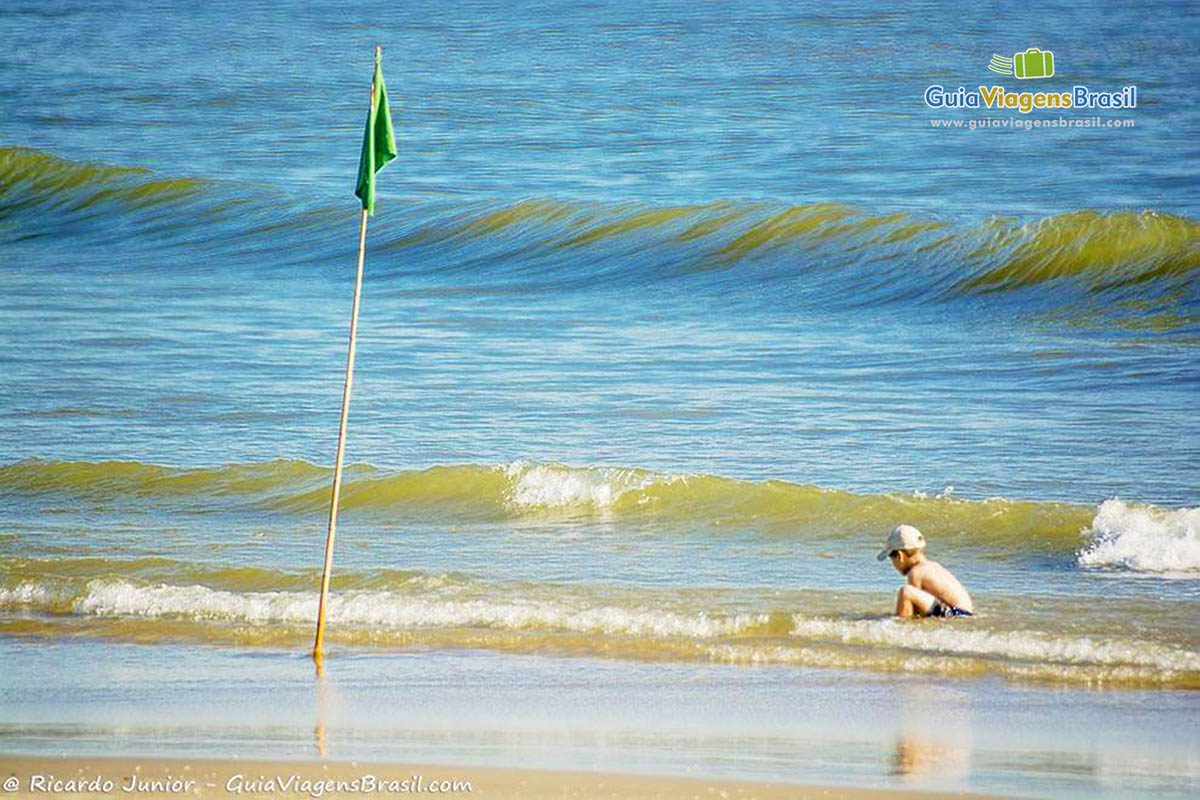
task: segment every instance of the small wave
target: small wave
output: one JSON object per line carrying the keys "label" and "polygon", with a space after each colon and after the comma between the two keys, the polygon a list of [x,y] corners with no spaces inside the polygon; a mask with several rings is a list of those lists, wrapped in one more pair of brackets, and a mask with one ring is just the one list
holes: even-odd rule
{"label": "small wave", "polygon": [[36,207],[74,216],[98,213],[108,203],[117,214],[159,206],[175,205],[198,196],[208,183],[200,179],[186,178],[157,178],[149,169],[84,163],[59,158],[33,149],[21,147],[0,147],[0,216]]}
{"label": "small wave", "polygon": [[832,640],[844,643],[903,648],[915,651],[1062,664],[1088,664],[1145,666],[1177,672],[1200,672],[1200,653],[1139,641],[1065,636],[1025,630],[987,630],[956,628],[944,625],[913,624],[895,619],[868,621],[835,621],[795,617],[793,631],[795,635],[816,640]]}
{"label": "small wave", "polygon": [[996,675],[1015,681],[1100,687],[1171,687],[1193,689],[1200,685],[1195,672],[1178,672],[1153,666],[1094,664],[1064,664],[1053,662],[1031,662],[953,654],[940,654],[907,649],[874,651],[862,648],[851,650],[828,646],[760,645],[721,643],[706,648],[709,658],[714,661],[735,664],[782,664],[827,669],[846,669],[909,673],[927,677],[934,675],[957,678],[974,678]]}
{"label": "small wave", "polygon": [[[1093,518],[1091,506],[991,498],[984,500],[959,499],[951,494],[860,494],[779,480],[753,481],[700,473],[669,473],[633,467],[576,467],[559,464],[517,462],[506,465],[436,466],[420,470],[390,470],[370,465],[355,465],[347,470],[341,497],[343,511],[375,514],[396,522],[410,520],[456,522],[596,517],[673,527],[753,527],[780,535],[875,535],[904,519],[953,544],[1014,553],[1074,552],[1079,531]],[[324,513],[328,508],[331,470],[300,461],[279,461],[190,469],[125,462],[64,462],[26,461],[0,467],[0,491],[61,506],[64,500],[145,509],[184,509],[194,512],[234,507],[307,514]]]}
{"label": "small wave", "polygon": [[657,474],[644,470],[624,468],[597,468],[575,469],[559,465],[531,464],[524,462],[515,462],[505,468],[505,475],[510,482],[507,492],[509,506],[515,509],[545,509],[587,507],[603,510],[611,510],[620,498],[630,492],[644,491],[656,485],[662,486],[686,479],[679,476]]}
{"label": "small wave", "polygon": [[1200,225],[1186,218],[1151,212],[1098,213],[1092,210],[1057,215],[1028,223],[1012,220],[994,221],[984,228],[992,227],[987,245],[978,255],[999,252],[1005,254],[999,264],[983,264],[974,275],[957,284],[955,291],[970,293],[1017,289],[1062,280],[1074,279],[1097,291],[1134,286],[1156,280],[1184,277],[1200,268]]}
{"label": "small wave", "polygon": [[[488,583],[418,575],[394,589],[337,591],[330,599],[328,618],[335,641],[400,646],[479,647],[530,652],[574,651],[593,655],[670,660],[707,660],[746,663],[775,663],[887,671],[920,671],[949,675],[997,674],[1017,679],[1041,679],[1071,683],[1105,681],[1149,685],[1196,686],[1200,680],[1200,654],[1172,643],[1116,635],[1090,636],[1023,628],[1006,618],[991,627],[984,617],[961,624],[873,619],[848,619],[834,615],[792,612],[752,605],[762,601],[747,595],[730,607],[727,593],[622,588],[590,585]],[[192,584],[140,583],[125,579],[63,580],[25,580],[0,589],[0,609],[58,615],[79,624],[115,625],[119,635],[145,640],[236,635],[248,643],[273,644],[308,632],[317,612],[315,591],[230,591]],[[53,636],[53,615],[41,631]]]}
{"label": "small wave", "polygon": [[1200,507],[1169,510],[1129,506],[1118,499],[1110,499],[1101,505],[1090,527],[1085,533],[1091,540],[1076,556],[1080,566],[1117,568],[1136,572],[1161,573],[1194,573],[1200,570]]}
{"label": "small wave", "polygon": [[[330,471],[301,461],[279,460],[249,464],[232,464],[211,468],[177,468],[137,462],[119,462],[47,461],[32,459],[0,467],[0,487],[11,492],[28,495],[62,493],[85,499],[103,502],[123,497],[165,501],[208,497],[219,502],[225,499],[257,498],[264,500],[278,492],[286,492],[324,478]],[[351,467],[351,474],[361,470]]]}
{"label": "small wave", "polygon": [[[714,620],[702,614],[692,617],[613,605],[591,605],[570,596],[556,601],[526,598],[515,592],[501,590],[500,595],[486,598],[456,598],[424,593],[406,596],[391,592],[356,591],[331,595],[326,617],[332,622],[362,628],[490,627],[508,630],[548,630],[615,635],[708,638],[734,634],[748,627],[766,623],[765,614]],[[97,581],[89,584],[86,594],[75,601],[72,608],[78,614],[156,617],[181,617],[255,623],[278,622],[306,625],[317,617],[316,597],[313,592],[265,592],[241,594],[198,586],[140,586],[124,581]]]}

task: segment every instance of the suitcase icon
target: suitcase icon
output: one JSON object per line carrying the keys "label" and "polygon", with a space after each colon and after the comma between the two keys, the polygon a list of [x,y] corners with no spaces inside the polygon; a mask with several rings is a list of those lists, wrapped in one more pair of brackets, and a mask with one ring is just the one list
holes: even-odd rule
{"label": "suitcase icon", "polygon": [[1024,79],[1048,78],[1054,75],[1054,60],[1052,51],[1042,51],[1036,48],[1031,48],[1023,53],[1016,53],[1013,58],[1014,62],[1014,74],[1017,79]]}

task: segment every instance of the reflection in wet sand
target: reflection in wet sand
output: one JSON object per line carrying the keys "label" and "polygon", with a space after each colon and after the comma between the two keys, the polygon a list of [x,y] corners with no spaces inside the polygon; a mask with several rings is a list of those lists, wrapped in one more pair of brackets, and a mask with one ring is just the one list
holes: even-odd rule
{"label": "reflection in wet sand", "polygon": [[932,686],[905,686],[898,692],[901,705],[901,721],[892,761],[892,773],[909,782],[927,783],[932,779],[966,786],[971,772],[971,721],[969,697],[960,691]]}
{"label": "reflection in wet sand", "polygon": [[317,756],[321,758],[327,758],[327,745],[326,734],[330,688],[325,675],[323,661],[316,658],[316,720],[314,728],[315,747]]}

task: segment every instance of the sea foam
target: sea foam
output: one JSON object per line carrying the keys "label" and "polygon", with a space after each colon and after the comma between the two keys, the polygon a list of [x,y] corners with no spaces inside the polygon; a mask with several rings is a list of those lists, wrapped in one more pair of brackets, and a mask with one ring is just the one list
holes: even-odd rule
{"label": "sea foam", "polygon": [[[705,658],[742,663],[802,664],[812,667],[917,671],[950,675],[1002,674],[1010,677],[1072,682],[1123,681],[1133,684],[1171,684],[1194,687],[1200,675],[1200,653],[1176,641],[1114,634],[1087,635],[1014,627],[1005,621],[982,618],[958,623],[921,622],[788,613],[761,607],[720,608],[659,593],[597,594],[587,587],[449,583],[437,586],[408,585],[406,591],[346,590],[329,597],[328,617],[335,629],[350,636],[434,646],[519,647],[552,650],[561,647],[586,648],[598,654],[673,659]],[[145,620],[145,634],[154,635],[156,620],[195,624],[196,630],[230,628],[264,634],[309,628],[317,612],[313,591],[234,592],[197,585],[147,584],[119,579],[95,579],[84,582],[26,582],[0,589],[0,608],[123,621]],[[178,624],[165,633],[176,636]]]}
{"label": "sea foam", "polygon": [[[504,630],[540,629],[628,636],[709,638],[732,635],[767,622],[767,614],[745,614],[723,617],[665,611],[650,607],[597,603],[570,596],[555,600],[525,597],[519,591],[486,598],[457,598],[438,595],[416,597],[383,591],[352,591],[330,596],[329,620],[356,627],[400,630],[436,627],[488,627]],[[201,586],[139,585],[121,580],[90,581],[85,593],[72,606],[77,614],[100,616],[172,617],[254,623],[307,624],[316,617],[316,596],[310,592],[269,592],[235,593]]]}
{"label": "sea foam", "polygon": [[[770,621],[767,613],[708,614],[698,609],[668,609],[654,603],[605,602],[568,592],[556,598],[535,596],[514,588],[488,596],[455,596],[441,591],[412,596],[386,591],[351,591],[330,597],[330,621],[354,628],[396,632],[435,628],[450,629],[487,628],[500,631],[584,633],[625,639],[709,641],[762,635]],[[787,638],[793,646],[828,644],[938,656],[952,656],[1054,664],[1145,667],[1173,673],[1200,673],[1200,653],[1152,641],[1056,635],[1032,630],[996,630],[964,625],[920,625],[890,619],[852,620],[792,615]],[[176,618],[261,624],[308,624],[316,615],[316,597],[310,592],[269,592],[235,593],[200,586],[140,585],[121,580],[95,580],[72,605],[76,615]]]}
{"label": "sea foam", "polygon": [[574,506],[585,506],[603,510],[609,509],[625,492],[644,489],[659,483],[669,484],[679,479],[674,476],[662,475],[635,469],[615,468],[571,468],[559,465],[537,464],[514,462],[505,468],[506,477],[512,482],[509,499],[510,507],[527,509],[534,508],[562,508]]}
{"label": "sea foam", "polygon": [[1185,508],[1174,510],[1130,507],[1115,497],[1101,504],[1090,528],[1083,532],[1090,540],[1076,555],[1079,566],[1119,568],[1137,572],[1167,573],[1200,571],[1200,508]]}
{"label": "sea foam", "polygon": [[1200,672],[1200,653],[1145,641],[1056,635],[1032,630],[992,630],[955,625],[921,625],[894,619],[850,621],[806,618],[796,614],[793,619],[793,636],[812,641],[832,641],[844,644],[905,649],[914,652],[1067,664],[1124,665],[1146,666],[1169,671]]}

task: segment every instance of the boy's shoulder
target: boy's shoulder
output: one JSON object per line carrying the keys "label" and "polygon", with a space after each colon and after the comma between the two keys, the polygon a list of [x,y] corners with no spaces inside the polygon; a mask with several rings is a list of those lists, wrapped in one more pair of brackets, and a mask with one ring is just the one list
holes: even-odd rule
{"label": "boy's shoulder", "polygon": [[914,580],[919,580],[925,577],[935,574],[943,573],[947,571],[945,567],[938,562],[928,559],[924,559],[919,563],[914,565],[909,571],[909,577]]}

